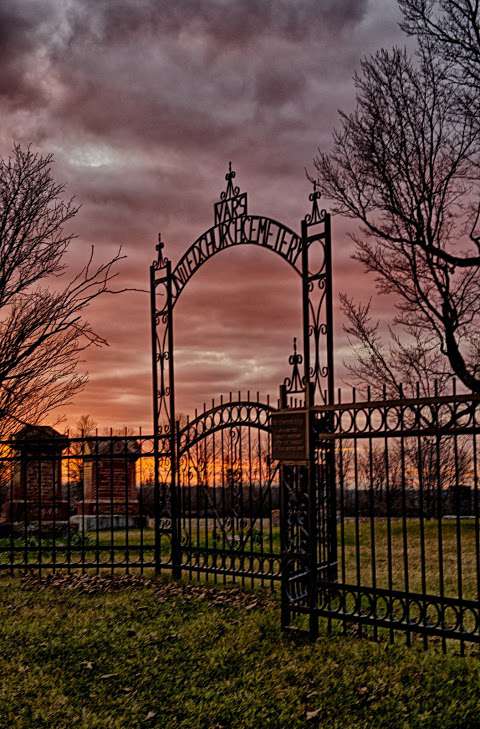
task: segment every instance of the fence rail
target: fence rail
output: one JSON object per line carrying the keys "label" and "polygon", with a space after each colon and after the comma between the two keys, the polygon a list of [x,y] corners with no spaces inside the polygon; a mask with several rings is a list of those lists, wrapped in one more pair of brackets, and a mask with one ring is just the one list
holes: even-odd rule
{"label": "fence rail", "polygon": [[333,445],[335,452],[338,559],[337,581],[319,580],[318,613],[348,629],[355,625],[358,633],[376,636],[385,629],[392,641],[399,630],[410,642],[415,634],[420,635],[425,645],[432,639],[440,640],[445,648],[447,639],[458,638],[463,651],[465,642],[480,642],[480,549],[478,441],[480,429],[480,398],[454,393],[446,396],[407,398],[343,402],[315,411],[318,451]]}

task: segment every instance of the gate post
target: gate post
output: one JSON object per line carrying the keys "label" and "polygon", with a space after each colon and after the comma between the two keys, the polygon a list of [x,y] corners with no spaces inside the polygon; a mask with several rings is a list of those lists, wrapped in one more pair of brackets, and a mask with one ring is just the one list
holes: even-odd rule
{"label": "gate post", "polygon": [[168,389],[169,403],[170,485],[171,525],[171,553],[172,573],[173,579],[179,579],[181,575],[180,521],[180,509],[177,480],[178,472],[178,466],[177,453],[178,449],[177,438],[177,426],[175,402],[174,363],[173,315],[172,278],[171,261],[167,259],[166,266],[167,321],[168,343],[168,357],[169,385]]}
{"label": "gate post", "polygon": [[[336,492],[335,453],[333,441],[326,444],[319,443],[316,428],[316,397],[325,406],[334,405],[333,298],[332,283],[331,228],[330,214],[319,208],[320,194],[315,183],[309,198],[312,204],[311,212],[305,216],[301,223],[302,265],[303,358],[304,368],[305,406],[308,416],[308,458],[307,473],[308,509],[308,575],[309,632],[312,639],[318,635],[318,598],[322,580],[334,582],[337,578]],[[324,421],[329,431],[332,427],[331,413],[327,411]],[[319,458],[319,449],[323,449],[323,458]],[[318,543],[321,536],[324,542]]]}
{"label": "gate post", "polygon": [[[335,440],[328,441],[326,456],[327,468],[326,481],[327,519],[327,553],[328,565],[327,572],[329,581],[334,582],[338,580],[337,529],[337,511],[335,444]],[[325,277],[326,283],[326,313],[327,365],[327,404],[334,406],[334,355],[333,332],[333,284],[331,238],[331,221],[330,214],[325,213],[324,220],[325,237],[324,242]],[[331,432],[334,426],[333,419],[333,412],[330,412],[327,426]]]}
{"label": "gate post", "polygon": [[[151,318],[152,332],[152,372],[153,390],[155,506],[155,572],[159,574],[161,563],[161,510],[169,504],[167,510],[170,523],[171,553],[172,577],[177,578],[181,577],[180,516],[177,489],[177,431],[175,405],[173,315],[173,294],[172,285],[173,281],[171,261],[163,255],[164,244],[160,236],[157,246],[158,258],[150,267]],[[170,464],[170,487],[165,486],[164,498],[160,499],[160,439],[166,430],[161,423],[162,415],[168,424],[168,439],[169,445],[168,456]],[[157,309],[157,288],[160,284],[164,288],[165,301],[161,309]],[[164,326],[159,338],[158,329],[160,324]],[[161,274],[157,277],[159,270]]]}
{"label": "gate post", "polygon": [[[310,638],[318,636],[317,595],[317,524],[315,458],[313,431],[312,409],[307,407],[313,396],[313,382],[306,385],[298,370],[304,358],[296,351],[296,339],[294,339],[294,352],[288,361],[293,365],[292,374],[280,387],[280,409],[272,418],[272,455],[280,461],[281,557],[281,616],[283,629],[291,625],[292,613],[308,614]],[[303,396],[299,407],[296,400],[292,407],[291,399],[293,395]]]}
{"label": "gate post", "polygon": [[[291,614],[288,591],[289,563],[287,550],[288,536],[287,516],[289,508],[288,499],[288,494],[286,486],[286,469],[291,468],[280,461],[279,471],[280,523],[281,566],[281,625],[282,629],[286,629],[290,625],[291,619]],[[280,385],[280,410],[284,410],[288,407],[287,388],[285,383]]]}
{"label": "gate post", "polygon": [[160,487],[159,470],[159,410],[158,387],[158,365],[159,357],[156,327],[157,320],[156,301],[156,276],[157,264],[155,261],[150,267],[150,298],[151,332],[152,370],[153,412],[153,430],[154,440],[153,444],[154,458],[154,551],[155,575],[158,576],[160,572],[161,553],[160,536],[160,496],[159,491]]}
{"label": "gate post", "polygon": [[[302,254],[302,302],[303,348],[305,407],[307,414],[308,429],[307,434],[307,447],[306,484],[308,509],[307,516],[307,527],[308,531],[307,548],[309,635],[311,639],[316,639],[318,635],[317,595],[318,591],[317,578],[318,567],[317,562],[318,551],[317,546],[317,476],[314,429],[314,415],[313,410],[315,398],[315,380],[311,383],[310,348],[310,335],[312,330],[310,322],[310,293],[311,285],[309,269],[309,252],[308,223],[306,217],[301,224]],[[317,351],[314,358],[317,359]]]}

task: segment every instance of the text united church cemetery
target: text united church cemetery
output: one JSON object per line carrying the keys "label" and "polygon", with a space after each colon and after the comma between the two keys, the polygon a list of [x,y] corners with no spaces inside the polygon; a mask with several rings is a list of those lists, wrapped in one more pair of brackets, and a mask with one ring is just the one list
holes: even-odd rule
{"label": "text united church cemetery", "polygon": [[267,217],[247,214],[247,194],[243,193],[235,197],[222,200],[215,204],[215,225],[200,236],[192,245],[178,263],[173,273],[173,281],[177,296],[200,265],[220,250],[242,244],[253,244],[263,246],[281,255],[294,267],[301,250],[301,238],[293,230]]}

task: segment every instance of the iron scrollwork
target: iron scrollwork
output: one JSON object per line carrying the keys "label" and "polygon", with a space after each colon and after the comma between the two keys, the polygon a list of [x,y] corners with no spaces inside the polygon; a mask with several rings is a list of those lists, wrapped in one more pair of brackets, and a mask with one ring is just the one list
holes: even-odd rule
{"label": "iron scrollwork", "polygon": [[332,291],[331,252],[330,215],[319,206],[320,194],[316,182],[313,182],[314,190],[308,195],[312,206],[311,212],[305,215],[302,225],[302,240],[305,250],[303,272],[304,284],[308,301],[308,313],[304,311],[304,335],[306,342],[305,382],[312,383],[314,392],[313,400],[325,405],[332,402],[334,389],[333,378],[333,314]]}

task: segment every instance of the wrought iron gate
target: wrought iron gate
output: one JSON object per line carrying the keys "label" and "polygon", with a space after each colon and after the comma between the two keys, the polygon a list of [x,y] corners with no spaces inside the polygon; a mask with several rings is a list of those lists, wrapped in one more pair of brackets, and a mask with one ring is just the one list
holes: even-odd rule
{"label": "wrought iron gate", "polygon": [[437,641],[445,651],[449,640],[459,641],[461,653],[468,644],[480,643],[480,550],[478,440],[480,432],[480,397],[457,393],[453,382],[452,392],[421,397],[417,387],[407,394],[400,386],[398,396],[374,398],[368,389],[362,399],[355,390],[349,402],[340,402],[315,410],[315,426],[318,444],[328,444],[335,456],[338,477],[335,492],[331,497],[337,516],[339,558],[337,579],[322,579],[318,592],[317,614],[327,619],[330,630],[339,625],[342,631],[393,641],[402,634],[409,645],[416,636],[426,646]]}
{"label": "wrought iron gate", "polygon": [[[319,208],[319,194],[315,188],[310,195],[311,210],[302,221],[300,234],[271,218],[249,214],[246,193],[241,193],[230,165],[226,175],[227,187],[214,207],[214,225],[194,242],[174,267],[164,253],[164,244],[159,237],[157,259],[151,266],[151,295],[154,437],[156,446],[155,487],[160,496],[157,529],[159,541],[166,536],[171,542],[169,567],[176,578],[182,574],[246,581],[274,581],[282,576],[285,625],[297,611],[307,609],[296,587],[308,581],[309,608],[312,614],[312,635],[316,618],[313,599],[319,559],[332,571],[335,564],[335,536],[331,528],[325,528],[326,483],[335,477],[319,460],[313,441],[313,409],[316,403],[330,403],[333,392],[332,310],[330,216]],[[281,402],[273,404],[249,397],[228,398],[201,410],[189,423],[177,423],[176,412],[173,333],[174,307],[191,277],[205,262],[218,253],[236,245],[257,245],[278,255],[300,276],[303,319],[301,353],[294,352],[290,361],[295,371],[282,389]],[[309,420],[308,451],[304,464],[280,462],[271,454],[272,417],[278,409],[297,409],[300,403]],[[281,529],[275,526],[275,489],[280,491]],[[165,566],[161,558],[164,552],[159,548],[159,569]],[[329,545],[318,542],[323,538],[330,540]]]}

